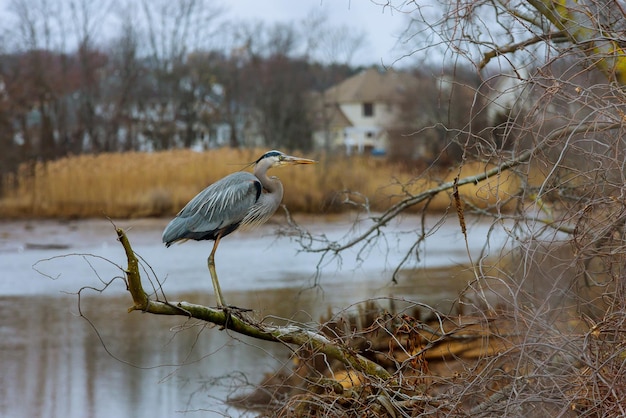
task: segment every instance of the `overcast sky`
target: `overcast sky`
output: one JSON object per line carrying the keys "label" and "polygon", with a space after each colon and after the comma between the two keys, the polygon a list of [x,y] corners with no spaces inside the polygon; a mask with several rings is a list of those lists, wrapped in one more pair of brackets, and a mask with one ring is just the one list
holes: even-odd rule
{"label": "overcast sky", "polygon": [[[354,28],[356,33],[365,33],[365,39],[361,48],[356,51],[349,64],[356,65],[370,65],[375,64],[389,66],[402,56],[402,50],[407,48],[398,39],[408,24],[408,16],[387,6],[388,0],[214,0],[216,5],[221,4],[223,19],[235,21],[262,21],[267,23],[288,22],[301,23],[313,14],[323,14],[328,17],[328,25],[337,28],[341,27]],[[10,48],[15,44],[19,33],[15,31],[18,26],[16,14],[9,11],[14,8],[9,0],[0,0],[0,44],[7,41],[5,47]],[[104,42],[119,29],[119,12],[116,16],[116,8],[107,10],[106,20],[100,21],[96,36],[101,36]],[[45,1],[41,0],[33,0],[33,4],[40,8],[45,6],[56,12],[55,4],[64,4],[67,14],[69,5],[62,0]],[[389,0],[394,3],[402,4],[403,10],[410,10],[410,6],[403,0]],[[92,8],[90,12],[97,17],[98,13],[92,2],[88,2]],[[42,19],[36,10],[30,10],[32,16]],[[1,26],[10,27],[14,32],[4,32]],[[71,27],[73,22],[69,20],[63,24]],[[70,38],[70,42],[65,46],[70,48],[74,47]],[[3,52],[3,45],[0,45],[0,52]],[[57,22],[53,18],[52,23]]]}
{"label": "overcast sky", "polygon": [[401,45],[397,46],[398,37],[407,26],[406,16],[388,7],[384,8],[380,3],[387,3],[381,0],[272,0],[268,1],[250,0],[222,0],[228,16],[239,19],[262,20],[267,22],[302,21],[315,10],[326,11],[331,23],[335,26],[343,25],[363,31],[368,35],[365,45],[355,56],[352,63],[358,65],[381,64],[390,65],[401,56]]}

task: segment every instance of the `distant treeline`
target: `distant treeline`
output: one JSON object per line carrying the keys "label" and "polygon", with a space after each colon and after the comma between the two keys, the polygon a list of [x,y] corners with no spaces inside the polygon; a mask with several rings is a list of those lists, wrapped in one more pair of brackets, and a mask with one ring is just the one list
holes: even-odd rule
{"label": "distant treeline", "polygon": [[[218,52],[196,52],[171,66],[126,54],[121,57],[94,50],[65,54],[43,50],[35,50],[22,53],[0,56],[0,74],[3,99],[0,103],[0,145],[4,151],[2,159],[16,162],[34,159],[48,160],[71,154],[140,150],[160,150],[191,147],[198,144],[208,147],[228,145],[232,147],[262,145],[268,147],[308,150],[311,146],[312,127],[307,108],[307,94],[314,90],[321,90],[351,74],[355,70],[346,66],[313,64],[304,60],[280,55],[243,58]],[[261,143],[247,143],[244,132],[252,125],[256,128],[252,139]]]}
{"label": "distant treeline", "polygon": [[[65,9],[43,10],[44,4],[12,1],[10,25],[0,31],[0,39],[13,39],[0,54],[0,177],[17,171],[21,163],[48,161],[71,155],[132,151],[155,151],[180,148],[257,147],[310,151],[316,122],[312,102],[318,93],[354,74],[362,68],[349,65],[351,54],[365,46],[362,34],[328,26],[322,16],[312,16],[309,22],[270,25],[250,24],[225,25],[216,18],[221,13],[207,0],[190,0],[182,2],[127,3],[115,31],[102,29],[110,13],[87,3],[81,4],[84,9]],[[436,81],[442,74],[441,68],[421,68],[414,74],[430,81],[432,87],[405,95],[404,112],[398,124],[410,131],[437,126],[440,132],[435,139],[466,126],[478,80],[469,73],[461,75],[462,83],[472,88],[467,91],[456,89],[453,97],[443,98]]]}

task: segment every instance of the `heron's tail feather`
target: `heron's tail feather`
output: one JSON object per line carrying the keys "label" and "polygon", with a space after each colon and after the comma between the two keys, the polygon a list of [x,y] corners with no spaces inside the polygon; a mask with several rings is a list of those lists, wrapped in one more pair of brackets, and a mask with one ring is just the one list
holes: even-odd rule
{"label": "heron's tail feather", "polygon": [[179,218],[174,218],[166,227],[163,232],[162,237],[162,242],[168,247],[177,241],[185,240],[187,239],[185,236],[187,232],[186,223],[183,219]]}

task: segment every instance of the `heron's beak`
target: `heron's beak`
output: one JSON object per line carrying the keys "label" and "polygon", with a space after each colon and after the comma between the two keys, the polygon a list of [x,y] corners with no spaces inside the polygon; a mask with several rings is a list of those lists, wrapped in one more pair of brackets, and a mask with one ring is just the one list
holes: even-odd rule
{"label": "heron's beak", "polygon": [[291,156],[284,156],[282,162],[284,164],[290,165],[301,164],[315,164],[318,162],[317,161],[309,159],[302,158]]}

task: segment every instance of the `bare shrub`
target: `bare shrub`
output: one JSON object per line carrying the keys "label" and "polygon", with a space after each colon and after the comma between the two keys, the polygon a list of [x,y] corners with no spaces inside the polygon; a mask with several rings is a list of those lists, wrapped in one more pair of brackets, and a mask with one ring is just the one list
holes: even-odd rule
{"label": "bare shrub", "polygon": [[[625,413],[626,391],[623,380],[624,311],[625,198],[625,133],[626,98],[624,94],[626,55],[621,48],[624,16],[622,3],[569,2],[561,8],[556,2],[492,2],[440,3],[441,19],[414,2],[391,5],[405,12],[411,10],[414,19],[407,31],[415,42],[423,41],[423,48],[434,53],[439,45],[431,42],[434,36],[441,40],[441,55],[482,71],[483,84],[475,89],[475,106],[463,127],[455,126],[454,142],[462,151],[454,180],[426,190],[405,188],[406,194],[381,214],[368,217],[373,224],[363,232],[335,241],[303,236],[303,248],[326,256],[338,256],[344,249],[356,247],[365,252],[385,236],[390,220],[439,194],[449,193],[451,210],[440,218],[457,215],[460,229],[467,236],[473,232],[466,225],[475,215],[492,220],[492,229],[502,229],[510,239],[504,250],[491,248],[488,235],[480,258],[474,258],[468,248],[468,263],[476,277],[468,284],[469,298],[459,297],[458,306],[483,313],[483,328],[493,320],[500,324],[490,335],[507,340],[510,348],[495,356],[485,356],[471,363],[457,357],[461,381],[450,378],[438,380],[446,398],[434,408],[432,395],[415,402],[411,411],[395,410],[405,416],[620,416]],[[479,188],[487,179],[512,174],[519,180],[516,192],[489,189],[495,200],[489,203],[478,192],[468,200],[459,191],[473,181]],[[461,168],[474,159],[490,162],[498,168],[482,176],[464,176]],[[403,261],[408,264],[416,258],[432,230],[422,225],[417,240]],[[478,115],[487,113],[490,126],[478,133],[473,130]],[[512,211],[504,211],[505,204],[514,206]],[[483,201],[480,209],[474,201]]]}

